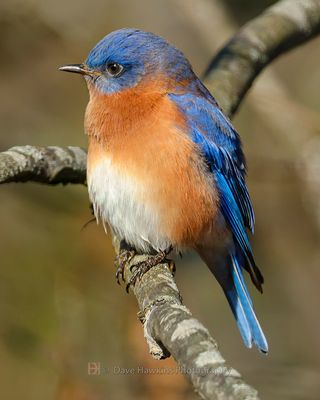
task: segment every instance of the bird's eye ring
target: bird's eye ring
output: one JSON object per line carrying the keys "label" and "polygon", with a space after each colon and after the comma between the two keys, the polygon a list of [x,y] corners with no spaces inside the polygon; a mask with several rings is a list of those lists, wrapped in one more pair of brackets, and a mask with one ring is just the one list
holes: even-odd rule
{"label": "bird's eye ring", "polygon": [[106,70],[109,75],[113,77],[118,77],[123,71],[124,67],[121,65],[117,63],[111,62],[113,63],[108,63],[106,67]]}

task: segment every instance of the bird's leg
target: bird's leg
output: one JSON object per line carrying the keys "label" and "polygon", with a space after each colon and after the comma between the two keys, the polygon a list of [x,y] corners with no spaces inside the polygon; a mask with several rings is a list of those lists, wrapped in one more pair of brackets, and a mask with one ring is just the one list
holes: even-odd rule
{"label": "bird's leg", "polygon": [[135,249],[129,246],[125,241],[126,240],[121,240],[120,244],[119,253],[116,258],[115,260],[115,264],[117,268],[116,273],[116,280],[119,285],[120,283],[120,277],[123,282],[124,280],[124,273],[125,267],[132,259],[136,254],[136,253]]}
{"label": "bird's leg", "polygon": [[[130,286],[135,285],[136,281],[141,279],[144,274],[153,267],[161,263],[165,260],[167,256],[173,249],[174,248],[170,245],[167,249],[159,251],[159,252],[154,255],[150,255],[146,260],[131,266],[130,269],[132,270],[134,267],[134,271],[126,287],[126,290],[128,293]],[[170,264],[170,270],[173,271],[176,269],[171,266],[174,265],[171,261]]]}

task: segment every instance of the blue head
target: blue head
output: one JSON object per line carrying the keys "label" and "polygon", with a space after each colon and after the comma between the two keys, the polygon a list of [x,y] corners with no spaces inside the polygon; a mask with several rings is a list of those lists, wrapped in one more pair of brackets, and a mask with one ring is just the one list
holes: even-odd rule
{"label": "blue head", "polygon": [[88,82],[92,83],[102,92],[106,94],[118,92],[136,86],[144,79],[156,79],[160,76],[169,82],[174,82],[178,85],[189,80],[194,76],[190,65],[183,53],[170,44],[162,38],[154,34],[134,29],[122,29],[113,32],[103,38],[90,52],[84,64],[70,65],[59,68],[63,71],[76,72],[84,74]]}

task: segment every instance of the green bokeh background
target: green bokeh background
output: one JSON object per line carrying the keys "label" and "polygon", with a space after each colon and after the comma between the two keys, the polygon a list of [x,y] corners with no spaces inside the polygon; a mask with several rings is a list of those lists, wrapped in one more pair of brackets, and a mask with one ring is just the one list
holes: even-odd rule
{"label": "green bokeh background", "polygon": [[[82,231],[82,227],[91,217],[86,189],[80,186],[50,187],[33,184],[11,184],[0,186],[0,398],[29,400],[56,399],[192,399],[196,398],[180,374],[117,374],[117,367],[126,368],[176,366],[172,360],[158,362],[151,359],[144,341],[142,328],[136,317],[137,308],[133,297],[115,284],[111,239],[94,222]],[[224,297],[208,270],[193,253],[178,261],[176,278],[186,304],[215,337],[229,363],[241,372],[247,381],[258,388],[263,399],[318,399],[320,387],[319,257],[320,203],[320,140],[320,68],[320,40],[316,39],[279,59],[261,75],[245,100],[234,122],[242,137],[249,165],[248,182],[256,212],[256,232],[252,240],[257,261],[264,273],[266,282],[263,297],[251,290],[257,312],[270,344],[270,354],[266,357],[244,347]],[[108,32],[123,27],[138,27],[162,35],[182,49],[191,61],[196,72],[201,74],[213,55],[241,24],[261,12],[271,1],[241,1],[117,0],[66,1],[56,0],[3,0],[0,4],[0,119],[1,123],[0,151],[15,145],[73,145],[86,147],[86,138],[83,132],[83,116],[88,96],[85,85],[79,77],[58,73],[58,65],[83,61],[91,47]],[[101,375],[88,375],[88,362],[100,362]]]}

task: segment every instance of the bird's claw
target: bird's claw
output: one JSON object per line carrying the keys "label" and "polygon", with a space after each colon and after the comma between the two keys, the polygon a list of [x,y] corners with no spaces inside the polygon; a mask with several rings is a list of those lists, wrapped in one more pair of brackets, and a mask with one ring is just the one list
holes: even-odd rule
{"label": "bird's claw", "polygon": [[[137,281],[141,279],[143,275],[153,267],[161,263],[165,260],[167,255],[172,251],[172,245],[165,250],[157,252],[157,254],[149,256],[146,260],[138,263],[130,267],[130,271],[134,270],[134,271],[127,285],[126,286],[126,290],[128,294],[130,287],[135,285]],[[169,267],[172,273],[174,273],[175,269],[174,263],[171,260],[169,263]]]}
{"label": "bird's claw", "polygon": [[120,285],[120,277],[123,282],[124,280],[124,273],[125,267],[132,259],[135,255],[135,251],[131,250],[121,250],[117,256],[115,260],[115,265],[117,266],[116,275],[116,280],[119,285]]}
{"label": "bird's claw", "polygon": [[126,286],[126,292],[129,293],[129,289],[130,287],[135,285],[138,279],[139,281],[142,277],[152,266],[148,264],[147,260],[148,261],[149,260],[148,258],[145,262],[141,262],[137,264],[130,267],[130,269],[131,271],[133,266],[135,269],[129,281]]}

